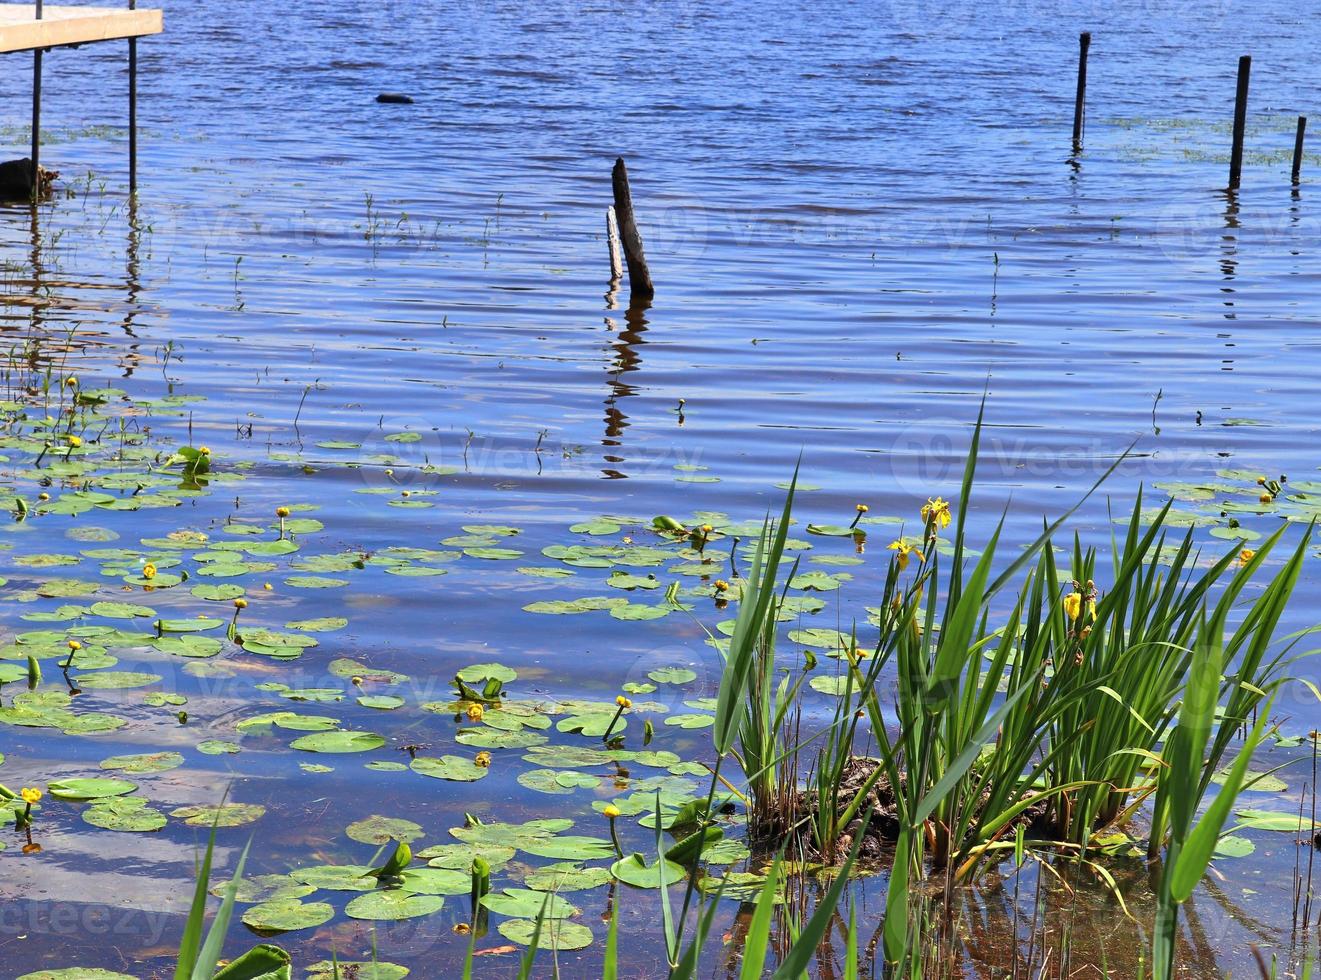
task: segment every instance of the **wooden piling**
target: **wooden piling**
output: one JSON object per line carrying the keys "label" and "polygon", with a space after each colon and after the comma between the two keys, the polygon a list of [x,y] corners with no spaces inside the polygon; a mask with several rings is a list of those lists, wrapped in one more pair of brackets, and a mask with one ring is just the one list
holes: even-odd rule
{"label": "wooden piling", "polygon": [[[128,113],[129,145],[129,181],[130,195],[136,194],[137,186],[137,37],[130,37],[128,41],[129,71],[128,91],[129,101]],[[136,9],[136,0],[129,0],[129,10]]]}
{"label": "wooden piling", "polygon": [[1239,59],[1229,179],[1229,190],[1237,190],[1240,186],[1244,143],[1251,62],[1251,56],[1245,55]]}
{"label": "wooden piling", "polygon": [[1307,120],[1307,116],[1299,116],[1297,122],[1291,176],[1291,181],[1294,186],[1300,185],[1301,169]]}
{"label": "wooden piling", "polygon": [[632,205],[626,166],[622,158],[617,158],[612,173],[614,208],[621,235],[623,249],[628,271],[631,297],[635,299],[650,300],[655,292],[644,254],[642,239],[636,223]]}
{"label": "wooden piling", "polygon": [[[40,196],[41,187],[40,172],[40,135],[41,97],[43,50],[38,48],[33,51],[33,75],[31,151],[31,194],[34,201]],[[43,0],[36,0],[34,12],[36,21],[43,20]]]}
{"label": "wooden piling", "polygon": [[1085,97],[1087,74],[1087,63],[1091,37],[1091,32],[1082,32],[1079,36],[1079,56],[1072,141],[1074,155],[1081,152],[1085,112]]}
{"label": "wooden piling", "polygon": [[606,210],[606,229],[612,284],[619,282],[623,276],[623,269],[619,228],[614,207],[610,206]]}

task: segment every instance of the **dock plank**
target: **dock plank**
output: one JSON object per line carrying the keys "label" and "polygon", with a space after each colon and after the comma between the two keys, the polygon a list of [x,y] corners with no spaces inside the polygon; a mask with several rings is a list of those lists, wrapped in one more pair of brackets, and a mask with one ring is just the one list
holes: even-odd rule
{"label": "dock plank", "polygon": [[90,43],[159,34],[163,31],[163,12],[159,9],[137,9],[43,5],[43,20],[36,20],[35,5],[0,3],[0,54]]}

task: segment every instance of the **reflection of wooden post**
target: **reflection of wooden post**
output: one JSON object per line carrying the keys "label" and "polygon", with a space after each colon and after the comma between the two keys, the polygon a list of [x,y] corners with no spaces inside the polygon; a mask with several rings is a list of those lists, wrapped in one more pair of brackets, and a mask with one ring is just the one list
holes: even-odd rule
{"label": "reflection of wooden post", "polygon": [[623,270],[619,228],[614,207],[608,207],[606,211],[606,227],[611,273],[612,285],[623,278]]}
{"label": "reflection of wooden post", "polygon": [[655,292],[644,254],[642,240],[634,216],[626,168],[622,158],[618,158],[612,172],[614,207],[620,229],[623,249],[628,269],[631,296],[636,299],[651,299]]}
{"label": "reflection of wooden post", "polygon": [[1305,132],[1308,117],[1299,116],[1297,122],[1291,177],[1292,184],[1297,186],[1300,182],[1300,178],[1304,144]]}
{"label": "reflection of wooden post", "polygon": [[1079,37],[1079,43],[1080,47],[1072,140],[1073,144],[1073,151],[1076,155],[1081,151],[1085,110],[1085,97],[1087,74],[1087,62],[1091,36],[1090,32],[1082,32]]}
{"label": "reflection of wooden post", "polygon": [[1243,55],[1239,61],[1237,84],[1229,180],[1229,190],[1237,190],[1240,185],[1245,132],[1251,60],[1251,56]]}

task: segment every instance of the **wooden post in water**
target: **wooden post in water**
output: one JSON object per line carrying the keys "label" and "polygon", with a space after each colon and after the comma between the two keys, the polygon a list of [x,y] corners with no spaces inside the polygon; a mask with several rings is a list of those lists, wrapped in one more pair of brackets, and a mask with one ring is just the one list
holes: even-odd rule
{"label": "wooden post in water", "polygon": [[1085,112],[1085,97],[1087,73],[1087,61],[1091,38],[1091,32],[1082,32],[1079,37],[1079,58],[1072,141],[1074,155],[1081,152]]}
{"label": "wooden post in water", "polygon": [[[43,50],[38,48],[33,51],[33,85],[31,151],[31,190],[32,198],[35,202],[40,196],[40,129],[42,72]],[[35,0],[35,20],[42,20],[44,15],[43,8],[43,0]]]}
{"label": "wooden post in water", "polygon": [[[137,37],[130,37],[128,41],[129,69],[129,98],[128,117],[129,139],[129,179],[130,195],[136,194],[137,188]],[[136,9],[136,0],[129,0],[129,9]]]}
{"label": "wooden post in water", "polygon": [[1291,177],[1291,183],[1295,186],[1300,185],[1300,178],[1307,118],[1306,116],[1299,116],[1297,122]]}
{"label": "wooden post in water", "polygon": [[650,300],[654,295],[654,288],[645,259],[642,240],[634,216],[626,167],[622,157],[617,159],[612,172],[614,207],[620,230],[625,259],[627,263],[631,297],[635,299]]}
{"label": "wooden post in water", "polygon": [[612,284],[621,280],[623,276],[623,269],[619,228],[616,216],[615,208],[611,206],[606,209],[606,227]]}
{"label": "wooden post in water", "polygon": [[1240,185],[1247,110],[1247,104],[1251,63],[1251,56],[1245,55],[1239,59],[1229,179],[1229,190],[1237,190]]}

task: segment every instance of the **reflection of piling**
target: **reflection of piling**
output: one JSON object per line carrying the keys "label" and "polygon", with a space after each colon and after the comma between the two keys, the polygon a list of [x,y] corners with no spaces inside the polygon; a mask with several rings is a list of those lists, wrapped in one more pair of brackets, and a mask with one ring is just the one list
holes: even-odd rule
{"label": "reflection of piling", "polygon": [[614,208],[618,222],[625,259],[627,264],[631,296],[635,299],[650,300],[654,295],[654,289],[645,258],[641,236],[634,217],[626,167],[622,158],[618,158],[613,168],[612,177]]}
{"label": "reflection of piling", "polygon": [[1085,98],[1087,74],[1087,61],[1091,38],[1090,32],[1082,32],[1079,37],[1079,57],[1072,140],[1074,155],[1081,152],[1085,110]]}
{"label": "reflection of piling", "polygon": [[1297,122],[1291,176],[1291,183],[1296,186],[1300,184],[1300,180],[1307,116],[1299,116]]}
{"label": "reflection of piling", "polygon": [[1229,190],[1237,190],[1240,185],[1247,110],[1247,104],[1251,63],[1251,56],[1245,55],[1240,58],[1238,70],[1229,179]]}

